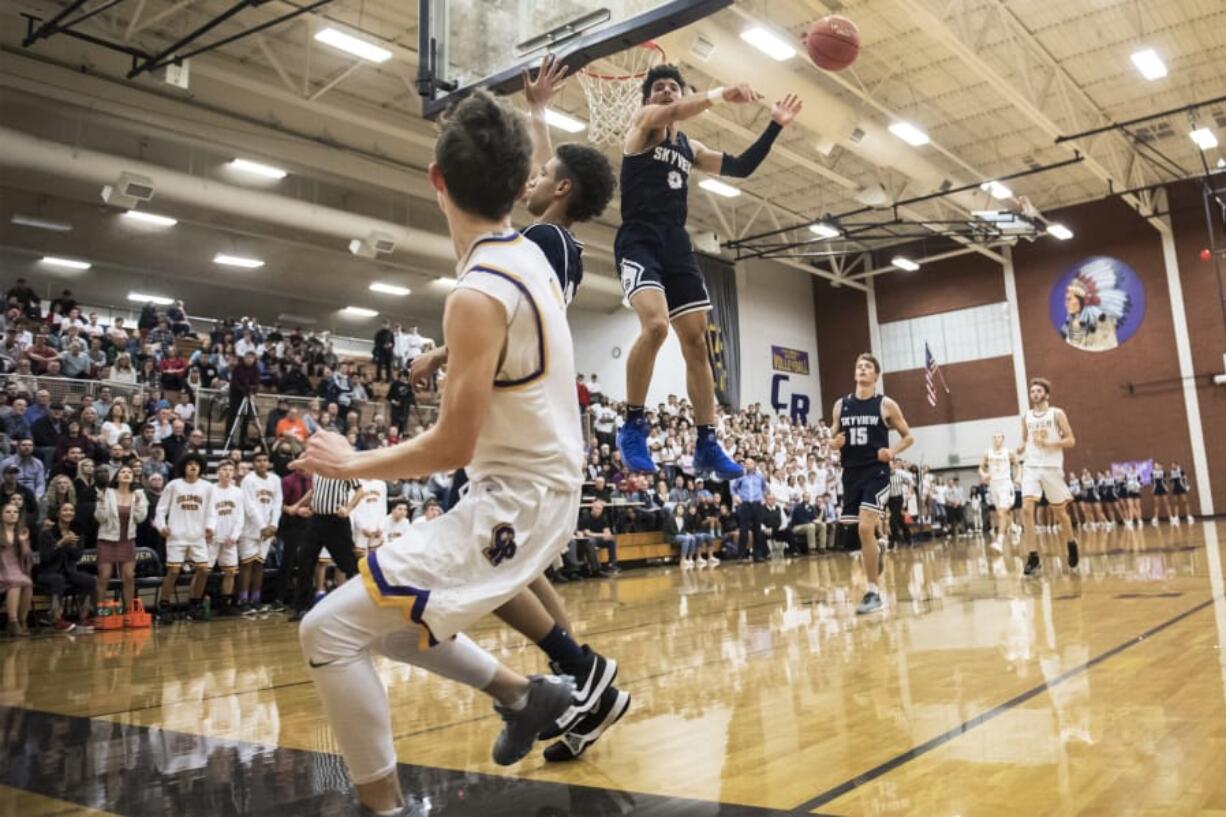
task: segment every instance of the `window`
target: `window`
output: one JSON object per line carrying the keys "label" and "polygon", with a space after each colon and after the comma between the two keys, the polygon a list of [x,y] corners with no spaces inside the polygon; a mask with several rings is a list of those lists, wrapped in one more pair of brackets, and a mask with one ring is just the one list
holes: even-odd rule
{"label": "window", "polygon": [[1008,304],[1002,302],[992,304],[881,324],[882,364],[886,372],[924,368],[926,342],[939,365],[1011,355],[1012,351]]}

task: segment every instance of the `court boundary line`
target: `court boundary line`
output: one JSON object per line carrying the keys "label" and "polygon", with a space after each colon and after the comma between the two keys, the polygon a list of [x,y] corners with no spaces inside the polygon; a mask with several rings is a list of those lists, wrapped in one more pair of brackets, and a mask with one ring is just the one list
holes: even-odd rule
{"label": "court boundary line", "polygon": [[813,817],[813,810],[825,805],[886,774],[938,748],[1009,711],[1060,684],[1125,651],[1214,604],[1220,597],[1215,595],[1163,622],[1062,673],[1049,681],[1045,681],[982,713],[837,785],[794,807],[791,811],[792,815]]}

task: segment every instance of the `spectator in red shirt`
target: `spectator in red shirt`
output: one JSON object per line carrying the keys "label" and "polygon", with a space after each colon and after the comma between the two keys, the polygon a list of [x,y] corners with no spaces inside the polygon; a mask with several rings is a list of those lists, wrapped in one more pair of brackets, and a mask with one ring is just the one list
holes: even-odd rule
{"label": "spectator in red shirt", "polygon": [[577,387],[578,399],[581,411],[587,411],[591,401],[590,393],[584,381],[584,376],[580,373],[577,377]]}
{"label": "spectator in red shirt", "polygon": [[176,346],[170,345],[166,357],[162,360],[159,367],[161,375],[161,386],[164,390],[177,391],[183,389],[184,379],[188,366],[188,361],[181,357]]}

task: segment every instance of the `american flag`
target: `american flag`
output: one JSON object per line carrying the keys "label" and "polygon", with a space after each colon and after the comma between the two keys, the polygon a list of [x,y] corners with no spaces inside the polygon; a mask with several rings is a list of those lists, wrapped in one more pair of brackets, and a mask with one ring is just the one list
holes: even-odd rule
{"label": "american flag", "polygon": [[943,383],[944,379],[943,376],[927,342],[925,342],[926,363],[925,368],[925,379],[928,403],[934,408],[937,404],[937,400],[936,377],[940,375]]}

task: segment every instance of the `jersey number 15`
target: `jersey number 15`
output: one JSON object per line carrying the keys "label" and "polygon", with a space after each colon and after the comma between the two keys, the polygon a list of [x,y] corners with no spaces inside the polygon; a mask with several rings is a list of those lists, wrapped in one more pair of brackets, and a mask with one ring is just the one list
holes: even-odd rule
{"label": "jersey number 15", "polygon": [[854,427],[849,430],[849,441],[851,445],[868,445],[868,429],[864,427]]}

